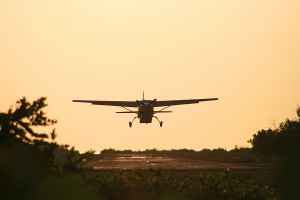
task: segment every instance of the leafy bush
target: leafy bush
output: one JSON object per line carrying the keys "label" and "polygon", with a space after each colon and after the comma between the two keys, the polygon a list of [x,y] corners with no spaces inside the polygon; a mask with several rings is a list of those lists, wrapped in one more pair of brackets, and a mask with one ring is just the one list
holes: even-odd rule
{"label": "leafy bush", "polygon": [[[168,170],[158,169],[151,169],[147,170],[132,170],[110,171],[105,171],[93,172],[87,178],[91,184],[97,189],[100,196],[105,199],[115,200],[144,199],[150,200],[155,199],[176,199],[181,200],[186,199],[193,200],[199,199],[214,200],[237,199],[275,199],[276,195],[273,188],[266,184],[258,184],[254,181],[245,179],[242,180],[234,177],[228,169],[220,171],[205,173],[191,171],[189,176],[179,177],[175,175],[171,175]],[[181,173],[178,170],[176,174]]]}

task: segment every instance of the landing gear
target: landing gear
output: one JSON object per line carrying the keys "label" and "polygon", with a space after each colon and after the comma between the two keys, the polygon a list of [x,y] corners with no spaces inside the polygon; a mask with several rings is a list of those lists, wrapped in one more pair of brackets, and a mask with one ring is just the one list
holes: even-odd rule
{"label": "landing gear", "polygon": [[161,121],[155,116],[152,117],[156,118],[160,125],[161,128],[163,125],[163,121]]}
{"label": "landing gear", "polygon": [[135,118],[130,122],[129,123],[129,127],[132,127],[132,125],[134,121],[137,117],[133,117]]}

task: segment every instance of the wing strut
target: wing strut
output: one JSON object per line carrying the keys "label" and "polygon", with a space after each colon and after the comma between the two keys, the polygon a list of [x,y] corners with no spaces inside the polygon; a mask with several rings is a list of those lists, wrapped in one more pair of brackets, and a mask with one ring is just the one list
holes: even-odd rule
{"label": "wing strut", "polygon": [[133,111],[123,106],[120,106],[123,108],[129,111],[133,112]]}
{"label": "wing strut", "polygon": [[170,106],[167,106],[162,109],[158,111],[154,111],[155,113],[166,112],[173,112],[171,111],[162,111],[170,107],[172,105],[168,105]]}
{"label": "wing strut", "polygon": [[129,111],[127,111],[115,112],[118,113],[135,113],[136,115],[137,111],[133,111],[123,106],[120,106],[123,108],[127,110]]}

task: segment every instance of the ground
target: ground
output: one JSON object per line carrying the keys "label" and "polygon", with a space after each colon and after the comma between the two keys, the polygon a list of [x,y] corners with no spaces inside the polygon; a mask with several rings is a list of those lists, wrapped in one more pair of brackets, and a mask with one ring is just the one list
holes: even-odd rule
{"label": "ground", "polygon": [[202,160],[187,158],[162,157],[156,157],[147,155],[135,154],[118,154],[108,157],[100,157],[89,162],[86,166],[91,167],[94,169],[144,169],[153,168],[176,169],[222,169],[226,168],[231,169],[272,169],[275,167],[267,163],[227,163],[212,161]]}

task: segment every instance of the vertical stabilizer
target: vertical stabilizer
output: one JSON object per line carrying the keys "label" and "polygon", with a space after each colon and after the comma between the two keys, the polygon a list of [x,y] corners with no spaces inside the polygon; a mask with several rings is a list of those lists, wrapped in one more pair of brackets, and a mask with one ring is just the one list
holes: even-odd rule
{"label": "vertical stabilizer", "polygon": [[143,92],[143,101],[144,99],[144,90]]}

